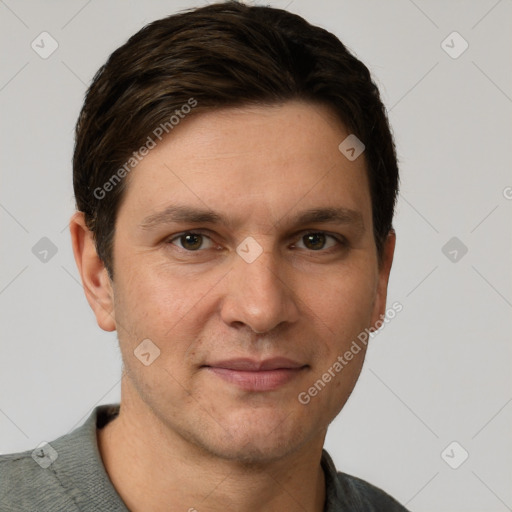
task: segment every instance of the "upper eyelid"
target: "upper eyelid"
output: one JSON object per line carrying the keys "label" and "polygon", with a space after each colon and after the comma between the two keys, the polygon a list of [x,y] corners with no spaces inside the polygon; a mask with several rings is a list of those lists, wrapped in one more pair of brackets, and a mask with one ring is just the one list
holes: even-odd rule
{"label": "upper eyelid", "polygon": [[168,237],[166,237],[166,241],[170,242],[180,238],[181,237],[187,234],[198,234],[206,237],[211,239],[213,242],[212,236],[206,232],[200,229],[196,229],[194,230],[188,230],[180,232],[176,234],[174,234]]}
{"label": "upper eyelid", "polygon": [[[305,236],[309,234],[321,233],[331,237],[335,239],[338,243],[342,244],[347,242],[346,237],[340,234],[335,234],[325,230],[306,229],[297,232],[289,236],[288,239],[293,238]],[[208,238],[213,242],[211,243],[216,243],[212,237],[209,233],[212,233],[208,230],[198,229],[191,229],[172,235],[166,239],[169,243],[187,234],[199,234]],[[198,250],[193,252],[199,252]]]}
{"label": "upper eyelid", "polygon": [[[209,239],[214,246],[216,243],[212,238],[212,237],[208,235],[201,230],[200,229],[198,230],[193,230],[183,231],[179,233],[170,236],[165,239],[165,243],[173,242],[178,239],[187,234],[197,234],[205,237]],[[200,251],[186,251],[189,252],[202,252]],[[182,248],[178,247],[180,249],[185,250],[187,250]]]}

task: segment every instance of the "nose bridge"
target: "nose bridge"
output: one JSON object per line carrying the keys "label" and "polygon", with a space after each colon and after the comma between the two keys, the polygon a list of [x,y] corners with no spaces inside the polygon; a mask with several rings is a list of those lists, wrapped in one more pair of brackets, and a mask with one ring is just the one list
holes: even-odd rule
{"label": "nose bridge", "polygon": [[241,258],[235,263],[238,268],[238,276],[244,283],[244,287],[249,295],[254,293],[255,297],[261,294],[272,294],[279,293],[279,290],[285,286],[279,273],[280,263],[272,250],[268,250],[262,251],[260,255],[252,261],[247,261]]}
{"label": "nose bridge", "polygon": [[285,269],[279,256],[271,248],[263,249],[260,244],[256,245],[254,240],[246,240],[239,245],[230,275],[229,288],[225,298],[223,310],[224,320],[229,323],[240,322],[246,325],[256,332],[267,332],[283,322],[292,322],[297,319],[298,313],[292,290],[286,282],[286,272],[279,272]]}

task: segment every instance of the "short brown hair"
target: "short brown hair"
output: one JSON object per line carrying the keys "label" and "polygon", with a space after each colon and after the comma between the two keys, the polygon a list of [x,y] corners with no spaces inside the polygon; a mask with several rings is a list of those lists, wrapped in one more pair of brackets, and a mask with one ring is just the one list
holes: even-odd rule
{"label": "short brown hair", "polygon": [[[367,67],[348,51],[335,35],[287,11],[266,6],[247,6],[231,1],[186,11],[149,23],[114,52],[96,74],[88,90],[76,127],[76,137],[73,161],[73,180],[77,209],[84,213],[87,226],[94,234],[97,252],[113,279],[112,251],[116,217],[125,187],[126,164],[148,140],[157,127],[170,123],[171,117],[183,112],[184,105],[194,105],[192,116],[205,110],[254,104],[278,104],[292,99],[326,104],[366,146],[365,153],[370,189],[375,240],[380,263],[385,239],[391,229],[399,182],[395,149],[384,106]],[[103,199],[108,189],[108,200]]]}

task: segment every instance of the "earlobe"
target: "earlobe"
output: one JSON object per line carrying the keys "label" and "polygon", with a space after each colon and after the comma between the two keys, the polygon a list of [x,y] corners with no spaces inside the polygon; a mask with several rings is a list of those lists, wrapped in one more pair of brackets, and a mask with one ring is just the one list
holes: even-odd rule
{"label": "earlobe", "polygon": [[70,223],[70,231],[74,256],[81,278],[83,287],[87,300],[93,311],[96,317],[98,325],[105,331],[112,331],[116,330],[116,326],[114,312],[114,300],[112,284],[109,277],[103,262],[98,256],[95,245],[94,236],[87,226],[85,220],[83,212],[75,212],[71,218]]}

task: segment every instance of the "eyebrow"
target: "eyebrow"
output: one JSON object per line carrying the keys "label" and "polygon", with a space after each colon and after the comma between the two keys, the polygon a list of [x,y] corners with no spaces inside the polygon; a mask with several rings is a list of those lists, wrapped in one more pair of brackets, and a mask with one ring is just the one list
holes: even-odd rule
{"label": "eyebrow", "polygon": [[[174,205],[168,207],[161,211],[146,217],[138,226],[144,230],[150,230],[162,225],[175,223],[208,224],[217,224],[232,225],[232,222],[222,215],[211,210],[185,206]],[[329,223],[343,225],[353,225],[359,232],[364,232],[365,228],[362,214],[359,211],[343,207],[329,207],[325,208],[315,208],[306,210],[299,213],[290,219],[287,223],[294,225],[303,225],[317,223]],[[280,219],[276,224],[281,223]]]}
{"label": "eyebrow", "polygon": [[227,220],[221,215],[209,210],[183,206],[170,206],[161,211],[147,217],[138,225],[145,230],[150,230],[162,224],[166,224],[182,222],[191,223],[208,223],[215,224],[226,223]]}

